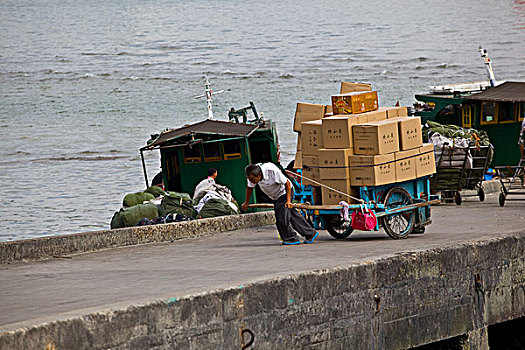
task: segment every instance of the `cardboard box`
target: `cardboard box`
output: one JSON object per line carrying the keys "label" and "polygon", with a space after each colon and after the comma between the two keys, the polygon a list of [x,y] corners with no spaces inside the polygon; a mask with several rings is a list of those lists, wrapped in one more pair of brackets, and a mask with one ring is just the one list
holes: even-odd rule
{"label": "cardboard box", "polygon": [[399,144],[398,125],[397,121],[385,120],[381,121],[371,122],[353,126],[353,144],[355,154],[370,155],[385,154],[399,151]]}
{"label": "cardboard box", "polygon": [[295,150],[299,151],[302,151],[301,136],[301,135],[302,134],[298,133],[297,140],[297,149]]}
{"label": "cardboard box", "polygon": [[411,150],[396,152],[395,155],[396,177],[396,182],[401,182],[411,180],[416,178],[416,158],[419,154],[419,149],[411,149]]}
{"label": "cardboard box", "polygon": [[297,132],[301,132],[301,126],[303,122],[318,120],[323,119],[325,112],[325,105],[319,104],[301,103],[297,103],[296,111],[294,121],[293,131]]}
{"label": "cardboard box", "polygon": [[380,107],[377,109],[386,111],[388,119],[400,117],[404,117],[408,116],[408,110],[406,106],[399,106],[397,107],[394,106],[390,107]]}
{"label": "cardboard box", "polygon": [[331,96],[332,100],[332,109],[334,115],[341,114],[353,114],[362,113],[366,111],[365,106],[365,96],[366,92],[353,92],[349,93],[336,95]]}
{"label": "cardboard box", "polygon": [[[321,181],[320,176],[319,168],[317,167],[311,167],[303,165],[302,176],[304,177],[302,181],[303,185],[309,185],[318,186],[317,182],[318,183]],[[306,179],[310,179],[316,181],[314,182],[313,182]]]}
{"label": "cardboard box", "polygon": [[377,109],[377,110],[366,112],[358,115],[363,119],[363,122],[379,121],[388,119],[387,118],[387,112],[384,110]]}
{"label": "cardboard box", "polygon": [[350,157],[350,174],[351,184],[354,186],[374,186],[392,183],[396,182],[396,173],[395,158],[394,154],[384,154],[386,155],[363,156],[355,155]]}
{"label": "cardboard box", "polygon": [[296,154],[294,161],[294,169],[301,169],[303,165],[302,164],[302,155],[301,151],[297,151]]}
{"label": "cardboard box", "polygon": [[353,146],[352,126],[368,121],[359,115],[336,115],[338,116],[329,117],[322,119],[323,145],[324,148],[336,149],[345,148],[352,148]]}
{"label": "cardboard box", "polygon": [[330,105],[325,105],[325,117],[328,116],[329,116],[333,115],[333,111],[331,103]]}
{"label": "cardboard box", "polygon": [[371,91],[372,89],[370,84],[359,83],[351,82],[341,82],[340,94],[344,94],[352,92],[365,91]]}
{"label": "cardboard box", "polygon": [[399,139],[399,144],[400,150],[407,150],[421,147],[423,145],[422,140],[422,134],[421,121],[420,117],[399,117],[391,120],[398,121]]}
{"label": "cardboard box", "polygon": [[319,167],[319,156],[313,155],[303,155],[302,158],[302,162],[303,166],[314,167]]}
{"label": "cardboard box", "polygon": [[370,111],[377,110],[378,108],[378,96],[377,91],[370,91],[364,93],[365,105],[365,111]]}
{"label": "cardboard box", "polygon": [[321,149],[319,152],[319,157],[320,177],[322,180],[329,179],[350,179],[349,159],[349,155],[353,155],[353,148],[348,148],[346,149]]}
{"label": "cardboard box", "polygon": [[328,186],[336,190],[344,193],[356,198],[360,198],[359,187],[354,187],[350,185],[350,179],[338,179],[334,180],[323,180],[322,182],[324,186],[322,188],[322,204],[327,205],[338,205],[342,200],[350,204],[355,203],[359,202],[351,198],[346,195],[339,193],[325,187]]}
{"label": "cardboard box", "polygon": [[436,173],[436,169],[434,149],[433,144],[423,144],[423,146],[419,148],[419,153],[416,157],[416,177],[420,177]]}
{"label": "cardboard box", "polygon": [[301,136],[301,143],[302,151],[303,155],[319,155],[319,149],[323,147],[323,139],[322,124],[321,120],[315,120],[317,121],[303,122],[301,128],[302,129]]}

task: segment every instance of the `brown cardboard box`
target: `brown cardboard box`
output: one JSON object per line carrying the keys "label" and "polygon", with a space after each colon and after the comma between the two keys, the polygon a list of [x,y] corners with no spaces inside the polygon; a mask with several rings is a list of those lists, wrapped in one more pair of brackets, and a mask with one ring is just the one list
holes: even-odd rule
{"label": "brown cardboard box", "polygon": [[302,156],[301,151],[297,151],[296,154],[294,162],[294,169],[301,169],[303,165],[302,164]]}
{"label": "brown cardboard box", "polygon": [[311,167],[303,165],[303,169],[302,173],[303,179],[303,185],[308,185],[319,186],[316,183],[308,180],[306,178],[316,181],[318,183],[321,181],[320,176],[319,168],[317,167]]}
{"label": "brown cardboard box", "polygon": [[328,117],[322,120],[323,144],[323,148],[352,148],[353,146],[352,126],[363,122],[365,120],[357,115],[336,115],[338,116]]}
{"label": "brown cardboard box", "polygon": [[399,144],[400,150],[406,150],[411,149],[418,148],[422,146],[422,136],[421,121],[420,117],[399,117],[390,120],[395,120],[398,122],[399,138]]}
{"label": "brown cardboard box", "polygon": [[378,108],[378,96],[377,91],[370,91],[364,93],[365,97],[365,111],[370,111],[377,110]]}
{"label": "brown cardboard box", "polygon": [[423,144],[423,146],[419,148],[419,154],[416,158],[416,177],[420,177],[436,173],[436,168],[434,151],[433,144]]}
{"label": "brown cardboard box", "polygon": [[322,180],[329,179],[350,179],[349,162],[349,156],[353,155],[353,151],[352,147],[347,149],[321,149],[319,152],[319,158],[320,176]]}
{"label": "brown cardboard box", "polygon": [[358,115],[362,118],[363,122],[367,122],[385,120],[387,119],[387,112],[384,110],[377,109],[377,110],[366,112]]}
{"label": "brown cardboard box", "polygon": [[319,167],[319,156],[313,155],[303,155],[302,158],[302,162],[303,166],[314,167]]}
{"label": "brown cardboard box", "polygon": [[371,91],[372,89],[370,84],[359,83],[349,82],[341,82],[340,94],[344,94],[352,92],[365,91]]}
{"label": "brown cardboard box", "polygon": [[392,106],[393,107],[379,107],[379,110],[385,110],[387,113],[387,117],[388,119],[400,117],[405,117],[408,115],[408,111],[406,106],[400,106],[396,107]]}
{"label": "brown cardboard box", "polygon": [[317,121],[303,122],[301,128],[302,129],[301,136],[301,143],[302,151],[303,155],[319,155],[319,149],[323,147],[323,139],[322,124],[321,120],[315,120]]}
{"label": "brown cardboard box", "polygon": [[[327,186],[356,198],[360,198],[359,191],[359,187],[350,186],[350,179],[338,179],[334,180],[322,180],[323,185]],[[350,204],[359,202],[347,196],[329,189],[323,186],[322,189],[322,205],[338,205],[342,200]]]}
{"label": "brown cardboard box", "polygon": [[399,150],[399,144],[398,125],[397,121],[383,120],[353,126],[353,142],[355,154],[370,155],[384,154],[396,152]]}
{"label": "brown cardboard box", "polygon": [[297,140],[297,149],[295,150],[299,151],[302,151],[301,136],[301,135],[302,134],[298,133]]}
{"label": "brown cardboard box", "polygon": [[349,93],[336,95],[331,95],[332,101],[332,109],[334,115],[341,114],[356,114],[361,113],[366,111],[365,106],[365,96],[366,92],[353,92]]}
{"label": "brown cardboard box", "polygon": [[411,150],[396,152],[395,154],[396,178],[396,182],[401,182],[411,180],[416,178],[416,157],[419,153],[419,149],[411,149]]}
{"label": "brown cardboard box", "polygon": [[295,114],[293,130],[296,132],[301,132],[301,124],[308,121],[319,120],[323,118],[325,113],[325,105],[319,104],[301,103],[297,103],[296,112]]}
{"label": "brown cardboard box", "polygon": [[394,154],[387,154],[383,155],[363,156],[358,155],[350,156],[350,172],[351,184],[354,186],[374,186],[392,183],[396,181],[395,157]]}
{"label": "brown cardboard box", "polygon": [[325,117],[328,116],[329,116],[333,115],[333,111],[331,103],[330,105],[325,105]]}

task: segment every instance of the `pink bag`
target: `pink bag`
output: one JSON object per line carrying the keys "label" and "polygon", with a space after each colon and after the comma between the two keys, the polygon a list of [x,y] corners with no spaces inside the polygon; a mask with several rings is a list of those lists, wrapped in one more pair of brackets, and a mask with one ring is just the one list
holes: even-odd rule
{"label": "pink bag", "polygon": [[366,205],[360,205],[360,211],[359,209],[352,212],[351,221],[351,225],[353,229],[364,231],[371,231],[376,227],[377,223],[377,219],[375,213],[369,209]]}

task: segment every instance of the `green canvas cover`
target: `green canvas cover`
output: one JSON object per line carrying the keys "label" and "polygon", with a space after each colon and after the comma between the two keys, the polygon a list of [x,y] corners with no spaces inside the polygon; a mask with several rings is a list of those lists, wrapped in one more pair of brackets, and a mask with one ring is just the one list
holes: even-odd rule
{"label": "green canvas cover", "polygon": [[153,195],[156,198],[161,197],[159,196],[165,195],[165,192],[161,187],[157,186],[151,186],[143,192],[148,193],[149,193]]}
{"label": "green canvas cover", "polygon": [[145,201],[149,201],[155,198],[154,194],[142,192],[138,192],[136,193],[131,193],[126,195],[123,200],[123,206],[126,207],[132,207],[136,205],[141,204]]}
{"label": "green canvas cover", "polygon": [[144,204],[139,204],[128,208],[122,209],[115,213],[111,221],[111,229],[135,226],[141,219],[146,218],[151,220],[159,216],[158,210],[156,205],[152,203],[146,203]]}
{"label": "green canvas cover", "polygon": [[183,214],[190,217],[195,218],[197,217],[197,213],[193,206],[194,206],[194,202],[189,195],[185,193],[169,192],[169,195],[164,197],[161,202],[159,209],[160,216],[165,216],[172,213],[176,213]]}
{"label": "green canvas cover", "polygon": [[432,121],[427,121],[423,128],[423,136],[424,142],[428,142],[431,135],[436,132],[448,138],[455,138],[474,139],[479,138],[479,144],[485,146],[490,145],[490,141],[487,132],[483,130],[478,130],[470,128],[465,128],[455,125],[443,125],[439,123]]}
{"label": "green canvas cover", "polygon": [[232,215],[237,214],[230,206],[226,200],[217,198],[212,198],[208,200],[199,213],[199,216],[203,218],[210,218],[219,216]]}

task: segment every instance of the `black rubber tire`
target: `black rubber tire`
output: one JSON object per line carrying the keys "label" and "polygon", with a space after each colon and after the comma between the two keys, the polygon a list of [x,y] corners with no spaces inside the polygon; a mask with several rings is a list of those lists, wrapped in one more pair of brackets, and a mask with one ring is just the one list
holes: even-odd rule
{"label": "black rubber tire", "polygon": [[480,202],[484,202],[485,198],[485,193],[483,188],[479,188],[478,191],[478,195]]}
{"label": "black rubber tire", "polygon": [[349,237],[353,231],[353,229],[349,222],[345,222],[339,215],[323,215],[326,227],[326,229],[331,236],[337,239],[345,239]]}
{"label": "black rubber tire", "polygon": [[458,206],[462,204],[462,198],[460,192],[455,192],[454,197],[455,202]]}
{"label": "black rubber tire", "polygon": [[499,204],[502,208],[505,204],[506,197],[504,193],[500,193],[499,198]]}
{"label": "black rubber tire", "polygon": [[[414,229],[415,221],[415,211],[408,211],[400,213],[381,217],[380,222],[386,233],[393,239],[402,239],[407,238]],[[382,201],[385,205],[386,209],[393,209],[409,205],[413,203],[412,197],[405,188],[397,187],[393,187],[386,194]],[[397,229],[398,226],[400,230]]]}

